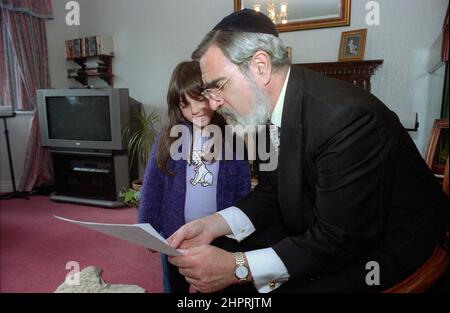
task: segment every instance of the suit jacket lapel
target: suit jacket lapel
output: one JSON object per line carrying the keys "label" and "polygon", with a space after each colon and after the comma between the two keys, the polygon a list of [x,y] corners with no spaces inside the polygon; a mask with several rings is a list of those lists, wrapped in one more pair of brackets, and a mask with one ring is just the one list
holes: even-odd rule
{"label": "suit jacket lapel", "polygon": [[278,195],[280,207],[284,221],[290,233],[298,233],[299,229],[303,228],[302,192],[303,174],[302,164],[303,160],[302,153],[302,117],[303,83],[303,72],[300,68],[291,67],[290,77],[288,82],[284,104],[282,118],[280,141],[280,147],[278,163]]}

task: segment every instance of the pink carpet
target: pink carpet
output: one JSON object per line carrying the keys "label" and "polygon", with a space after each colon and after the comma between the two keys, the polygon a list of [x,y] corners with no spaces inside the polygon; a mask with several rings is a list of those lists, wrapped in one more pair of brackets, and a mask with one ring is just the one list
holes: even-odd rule
{"label": "pink carpet", "polygon": [[52,292],[65,280],[65,276],[70,271],[65,268],[68,261],[78,261],[81,269],[92,264],[103,269],[103,279],[107,282],[113,284],[133,284],[142,287],[148,292],[162,292],[160,254],[150,254],[146,249],[112,237],[75,225],[55,219],[54,215],[85,221],[112,223],[135,223],[138,210],[129,208],[109,209],[74,204],[55,202],[44,196],[32,196],[30,200],[14,199],[0,202],[0,292]]}

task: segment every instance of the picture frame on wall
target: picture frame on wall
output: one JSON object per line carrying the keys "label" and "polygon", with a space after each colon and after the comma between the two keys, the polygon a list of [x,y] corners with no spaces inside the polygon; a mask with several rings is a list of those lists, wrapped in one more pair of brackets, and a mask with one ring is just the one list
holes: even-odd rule
{"label": "picture frame on wall", "polygon": [[365,47],[366,43],[367,29],[360,29],[356,30],[342,32],[340,44],[339,56],[338,61],[347,61],[362,60],[364,59]]}
{"label": "picture frame on wall", "polygon": [[252,9],[261,12],[269,17],[273,21],[278,32],[286,32],[333,27],[341,27],[350,25],[351,0],[295,0],[283,1],[263,0],[234,0],[234,11],[238,11],[244,9]]}

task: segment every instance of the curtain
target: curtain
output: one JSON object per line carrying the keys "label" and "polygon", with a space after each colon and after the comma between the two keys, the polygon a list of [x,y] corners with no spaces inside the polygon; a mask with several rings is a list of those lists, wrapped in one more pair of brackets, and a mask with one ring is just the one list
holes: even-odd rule
{"label": "curtain", "polygon": [[45,88],[49,85],[45,30],[44,20],[23,13],[19,13],[5,10],[1,8],[1,36],[2,41],[0,55],[3,70],[1,75],[2,95],[2,105],[12,105],[15,110],[20,110],[29,111],[35,109],[36,101],[36,88]]}
{"label": "curtain", "polygon": [[53,167],[52,169],[50,154],[47,148],[40,147],[40,139],[38,115],[35,111],[31,120],[28,135],[27,148],[23,176],[19,190],[30,192],[33,188],[43,185],[49,185],[53,183]]}
{"label": "curtain", "polygon": [[[5,70],[2,80],[2,87],[5,86],[6,91],[2,92],[3,101],[10,101],[18,110],[18,105],[23,109],[34,110],[30,123],[28,135],[26,156],[22,181],[19,190],[29,191],[42,184],[52,184],[53,177],[52,168],[50,164],[50,156],[48,150],[40,146],[39,128],[39,117],[36,109],[37,103],[36,90],[50,87],[48,63],[47,45],[44,18],[51,18],[51,0],[1,0],[1,29],[2,49],[0,53],[0,57],[8,61],[2,66]],[[15,102],[14,98],[19,100]]]}
{"label": "curtain", "polygon": [[0,0],[0,7],[6,10],[20,12],[25,13],[32,16],[47,19],[53,18],[52,11],[52,7],[51,0]]}

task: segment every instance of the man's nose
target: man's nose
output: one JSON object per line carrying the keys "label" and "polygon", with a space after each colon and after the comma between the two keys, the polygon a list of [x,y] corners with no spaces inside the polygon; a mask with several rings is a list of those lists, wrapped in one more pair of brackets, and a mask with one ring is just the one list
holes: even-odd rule
{"label": "man's nose", "polygon": [[215,111],[224,104],[224,103],[223,99],[215,100],[211,99],[210,101],[209,99],[209,105],[212,110]]}

